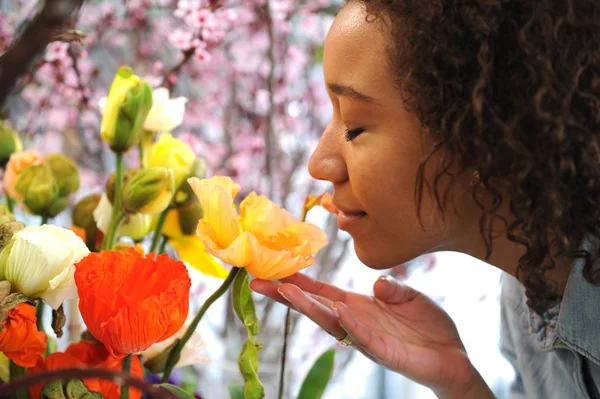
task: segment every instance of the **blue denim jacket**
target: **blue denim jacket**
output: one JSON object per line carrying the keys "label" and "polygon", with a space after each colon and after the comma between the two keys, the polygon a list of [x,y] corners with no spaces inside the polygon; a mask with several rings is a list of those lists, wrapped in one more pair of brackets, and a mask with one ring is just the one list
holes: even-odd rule
{"label": "blue denim jacket", "polygon": [[516,377],[511,388],[511,398],[569,399],[574,398],[596,399],[600,390],[600,288],[588,283],[582,276],[583,260],[576,260],[572,268],[561,303],[540,316],[527,307],[524,288],[514,277],[505,274],[503,278],[501,300],[501,327],[500,350],[515,369]]}

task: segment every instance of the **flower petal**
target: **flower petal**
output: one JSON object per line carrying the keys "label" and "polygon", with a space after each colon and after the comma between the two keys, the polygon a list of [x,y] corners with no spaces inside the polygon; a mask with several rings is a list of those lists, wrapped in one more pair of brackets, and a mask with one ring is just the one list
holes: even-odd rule
{"label": "flower petal", "polygon": [[[233,199],[239,190],[239,185],[235,184],[230,178],[226,177],[212,177],[214,178],[201,180],[196,178],[187,179],[189,183],[199,200],[204,211],[204,216],[201,222],[209,226],[211,232],[210,237],[217,245],[217,249],[224,249],[230,246],[235,239],[241,234],[241,228],[237,212],[234,207]],[[202,231],[206,232],[207,228]]]}
{"label": "flower petal", "polygon": [[252,260],[252,256],[248,241],[249,233],[244,232],[233,240],[230,245],[223,249],[222,249],[220,245],[212,239],[213,233],[210,227],[204,220],[201,220],[198,226],[198,234],[208,252],[219,259],[228,264],[235,267],[244,267]]}
{"label": "flower petal", "polygon": [[225,279],[229,272],[222,266],[209,254],[200,238],[196,236],[181,236],[177,238],[169,240],[169,244],[175,249],[182,260],[204,274],[218,278]]}
{"label": "flower petal", "polygon": [[311,257],[303,257],[301,256],[293,257],[290,251],[284,250],[279,251],[271,249],[261,245],[255,237],[250,236],[248,240],[250,245],[250,249],[252,258],[251,262],[246,266],[246,270],[252,275],[257,278],[265,280],[272,280],[285,278],[305,268],[314,264],[314,259]]}

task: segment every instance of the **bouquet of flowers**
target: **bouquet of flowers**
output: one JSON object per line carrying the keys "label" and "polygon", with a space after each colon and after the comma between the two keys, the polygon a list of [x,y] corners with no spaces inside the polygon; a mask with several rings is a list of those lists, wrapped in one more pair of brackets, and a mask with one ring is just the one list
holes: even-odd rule
{"label": "bouquet of flowers", "polygon": [[[45,155],[24,150],[20,139],[7,123],[0,126],[0,165],[4,170],[3,183],[7,205],[0,205],[0,379],[0,396],[27,398],[140,398],[144,393],[161,397],[190,398],[194,394],[168,382],[174,368],[195,364],[201,339],[195,331],[207,309],[221,296],[231,289],[232,306],[248,334],[239,356],[239,369],[245,384],[229,387],[232,398],[264,398],[264,390],[258,375],[258,353],[261,348],[259,321],[248,285],[249,276],[270,280],[282,279],[314,264],[313,255],[328,243],[323,230],[304,221],[308,210],[320,204],[335,213],[328,194],[307,197],[299,220],[267,198],[252,192],[239,202],[234,201],[241,187],[227,176],[206,177],[203,159],[197,159],[187,144],[168,133],[182,122],[186,99],[170,97],[166,88],[152,89],[149,83],[140,78],[126,65],[117,71],[106,98],[101,101],[101,136],[115,154],[116,170],[106,182],[104,192],[85,196],[72,209],[73,227],[65,228],[48,223],[68,207],[68,197],[79,189],[80,179],[76,163],[60,154]],[[332,375],[334,351],[327,351],[317,360],[302,386],[299,398],[319,398]],[[188,266],[224,282],[204,303],[196,315],[188,315],[191,283]],[[83,319],[84,331],[74,332],[81,337],[61,352],[47,335],[41,321],[47,307],[52,309],[52,328],[59,338],[69,317]],[[14,217],[15,206],[42,219],[40,226],[25,225]],[[123,156],[134,147],[139,155],[138,167],[125,169]],[[165,253],[168,245],[177,253],[179,261]]]}

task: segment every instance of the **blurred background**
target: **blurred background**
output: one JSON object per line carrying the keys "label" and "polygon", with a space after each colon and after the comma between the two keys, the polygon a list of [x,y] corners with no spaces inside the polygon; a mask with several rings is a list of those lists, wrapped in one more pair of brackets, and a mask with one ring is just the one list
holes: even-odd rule
{"label": "blurred background", "polygon": [[[104,96],[118,67],[126,64],[155,87],[168,87],[172,97],[184,96],[187,100],[183,124],[171,133],[191,145],[197,156],[205,158],[209,175],[227,174],[242,186],[241,198],[252,191],[267,195],[298,217],[306,195],[330,190],[330,186],[310,179],[305,165],[331,115],[331,108],[323,83],[321,63],[325,36],[342,0],[289,1],[285,0],[87,0],[69,23],[86,36],[82,43],[54,41],[36,59],[31,69],[24,72],[1,112],[23,139],[26,147],[44,154],[60,152],[78,161],[83,186],[71,200],[73,204],[86,194],[103,191],[104,182],[113,169],[112,154],[100,138],[98,100]],[[430,295],[454,318],[472,361],[499,398],[507,397],[507,387],[513,372],[498,352],[500,271],[472,258],[453,253],[440,253],[423,257],[385,272]],[[343,348],[308,319],[293,314],[286,380],[286,398],[293,398],[312,363],[326,348],[337,348],[335,375],[326,393],[326,399],[432,398],[432,392],[380,367],[349,348]],[[201,398],[228,398],[226,384],[241,382],[236,360],[245,334],[224,297],[209,310],[199,329],[206,343],[204,363],[178,371],[174,378],[194,384]],[[355,256],[350,237],[337,229],[335,217],[320,209],[311,212],[308,219],[326,230],[331,244],[318,254],[317,265],[306,270],[311,276],[360,293],[371,294],[373,283],[382,272],[369,270]],[[276,397],[285,312],[284,307],[257,297],[258,313],[262,319],[260,376],[267,389],[267,398]],[[0,0],[0,54],[4,53],[43,4],[35,0]],[[221,282],[192,270],[194,311]],[[134,167],[138,157],[134,150],[127,154],[126,165]],[[70,226],[67,212],[52,223]]]}

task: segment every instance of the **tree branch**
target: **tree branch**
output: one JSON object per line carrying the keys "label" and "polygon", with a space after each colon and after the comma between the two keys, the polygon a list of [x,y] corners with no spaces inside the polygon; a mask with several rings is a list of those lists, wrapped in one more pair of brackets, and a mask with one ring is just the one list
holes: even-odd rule
{"label": "tree branch", "polygon": [[82,35],[78,32],[67,28],[73,14],[79,10],[84,0],[46,0],[43,7],[25,28],[20,38],[16,40],[6,53],[0,57],[0,109],[3,107],[9,95],[15,86],[18,79],[22,74],[26,73],[36,56],[44,50],[48,43],[55,41],[81,41]]}

